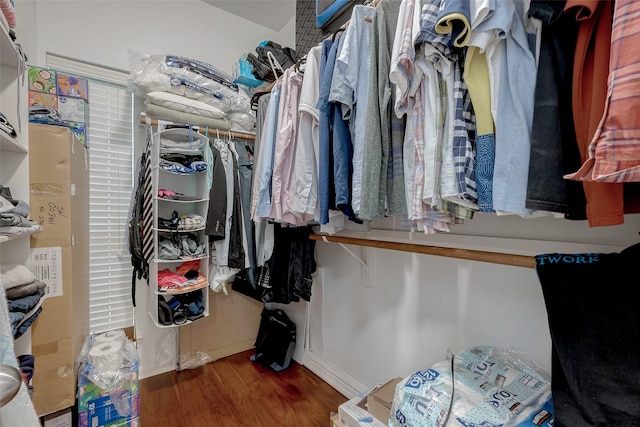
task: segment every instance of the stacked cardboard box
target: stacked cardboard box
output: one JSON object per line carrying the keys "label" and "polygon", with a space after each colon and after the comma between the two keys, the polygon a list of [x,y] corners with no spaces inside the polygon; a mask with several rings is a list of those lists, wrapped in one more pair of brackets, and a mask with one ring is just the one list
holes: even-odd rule
{"label": "stacked cardboard box", "polygon": [[88,122],[88,81],[82,78],[74,77],[52,69],[29,66],[28,74],[29,84],[29,107],[49,107],[54,109],[60,117],[63,125],[69,127],[82,144],[88,146],[86,126]]}
{"label": "stacked cardboard box", "polygon": [[32,269],[38,278],[48,284],[46,298],[42,305],[42,313],[32,326],[32,352],[36,359],[36,366],[33,378],[33,402],[39,417],[74,406],[77,382],[75,362],[84,339],[89,334],[89,174],[85,162],[85,148],[67,127],[29,124],[29,157],[31,217],[42,225],[44,231],[31,235]]}
{"label": "stacked cardboard box", "polygon": [[403,378],[394,378],[384,383],[379,385],[346,402],[339,406],[339,424],[332,420],[336,424],[347,427],[383,427],[387,425],[390,417],[390,413],[393,402],[396,386]]}

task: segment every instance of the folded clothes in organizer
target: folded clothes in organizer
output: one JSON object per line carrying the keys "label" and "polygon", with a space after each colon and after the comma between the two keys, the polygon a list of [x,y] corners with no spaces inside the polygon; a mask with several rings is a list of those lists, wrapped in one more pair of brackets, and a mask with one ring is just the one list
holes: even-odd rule
{"label": "folded clothes in organizer", "polygon": [[0,227],[0,235],[10,236],[14,236],[31,234],[36,233],[42,231],[42,227],[38,224],[34,222],[33,225],[26,227],[11,226],[5,227]]}
{"label": "folded clothes in organizer", "polygon": [[18,339],[19,338],[28,330],[31,325],[37,318],[41,313],[43,308],[39,307],[38,307],[36,311],[29,317],[24,320],[18,327],[16,332],[14,335],[14,339]]}
{"label": "folded clothes in organizer", "polygon": [[0,112],[0,131],[2,131],[14,138],[16,138],[17,134],[14,127],[13,126],[8,120],[4,114]]}
{"label": "folded clothes in organizer", "polygon": [[202,216],[195,214],[182,214],[179,218],[177,229],[183,231],[203,229],[205,225],[205,220]]}
{"label": "folded clothes in organizer", "polygon": [[203,161],[197,161],[193,162],[188,165],[184,165],[180,163],[172,162],[161,159],[159,163],[160,167],[165,170],[175,173],[184,174],[190,174],[199,173],[207,170],[207,163]]}
{"label": "folded clothes in organizer", "polygon": [[30,205],[26,202],[22,200],[13,199],[10,191],[9,187],[4,187],[0,185],[0,213],[12,213],[20,215],[26,217],[28,217],[30,210]]}
{"label": "folded clothes in organizer", "polygon": [[26,266],[18,264],[4,264],[0,266],[0,279],[2,280],[2,284],[5,290],[23,285],[29,284],[34,282],[36,278],[32,271],[27,268]]}
{"label": "folded clothes in organizer", "polygon": [[226,119],[217,119],[195,115],[174,110],[150,103],[148,103],[146,109],[146,115],[151,118],[171,121],[179,123],[188,124],[211,128],[221,130],[229,130],[231,127],[231,122]]}
{"label": "folded clothes in organizer", "polygon": [[199,271],[200,259],[183,262],[177,269],[175,273],[169,269],[164,269],[158,272],[158,290],[167,293],[182,293],[191,290],[195,290],[208,285],[207,279]]}
{"label": "folded clothes in organizer", "polygon": [[0,213],[0,226],[5,227],[9,227],[13,226],[20,227],[29,227],[34,226],[35,222],[21,215],[13,213]]}
{"label": "folded clothes in organizer", "polygon": [[41,290],[45,290],[47,285],[41,281],[36,280],[31,283],[26,284],[6,289],[6,296],[8,300],[17,299],[29,295],[38,294]]}
{"label": "folded clothes in organizer", "polygon": [[199,198],[195,196],[185,195],[185,194],[173,192],[172,190],[162,189],[158,189],[158,197],[164,199],[168,200],[191,201],[199,200]]}
{"label": "folded clothes in organizer", "polygon": [[39,289],[37,293],[25,296],[20,298],[8,300],[7,302],[9,311],[12,312],[19,312],[26,313],[30,311],[39,304],[41,300],[45,293],[44,287],[43,289]]}

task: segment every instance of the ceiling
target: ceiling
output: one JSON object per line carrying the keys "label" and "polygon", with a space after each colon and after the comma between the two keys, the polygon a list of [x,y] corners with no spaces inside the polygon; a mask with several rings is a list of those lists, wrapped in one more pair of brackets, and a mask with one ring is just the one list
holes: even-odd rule
{"label": "ceiling", "polygon": [[201,0],[204,2],[238,16],[275,31],[279,31],[295,16],[296,8],[296,0]]}

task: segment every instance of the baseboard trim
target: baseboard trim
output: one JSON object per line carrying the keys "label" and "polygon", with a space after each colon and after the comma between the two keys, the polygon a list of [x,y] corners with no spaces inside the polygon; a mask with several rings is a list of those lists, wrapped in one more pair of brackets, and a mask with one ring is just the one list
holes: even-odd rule
{"label": "baseboard trim", "polygon": [[301,364],[306,367],[328,384],[349,399],[358,395],[363,391],[367,389],[367,387],[327,360],[307,350],[305,350]]}

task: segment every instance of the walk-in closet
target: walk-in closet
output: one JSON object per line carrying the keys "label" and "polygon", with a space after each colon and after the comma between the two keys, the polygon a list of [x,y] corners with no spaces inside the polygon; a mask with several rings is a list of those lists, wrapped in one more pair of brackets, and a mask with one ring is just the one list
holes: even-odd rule
{"label": "walk-in closet", "polygon": [[640,258],[640,17],[637,0],[92,0],[0,0],[0,427],[282,427],[508,427],[640,427],[640,305],[636,264]]}

